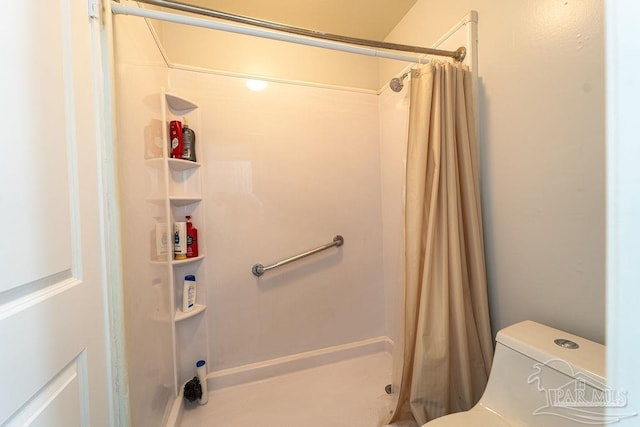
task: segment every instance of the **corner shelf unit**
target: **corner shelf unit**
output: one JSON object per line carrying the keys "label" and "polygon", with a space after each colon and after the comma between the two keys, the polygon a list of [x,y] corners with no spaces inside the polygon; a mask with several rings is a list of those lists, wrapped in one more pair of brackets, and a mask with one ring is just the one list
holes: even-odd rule
{"label": "corner shelf unit", "polygon": [[[197,104],[178,95],[161,90],[162,130],[162,154],[158,153],[156,157],[145,160],[146,167],[154,176],[155,188],[147,199],[159,213],[156,219],[166,234],[166,244],[167,260],[154,260],[155,253],[153,247],[159,244],[157,239],[151,250],[151,263],[156,265],[165,264],[167,276],[170,282],[167,290],[171,309],[169,324],[171,328],[173,348],[174,389],[176,397],[183,383],[194,376],[196,360],[208,359],[207,333],[206,320],[203,315],[206,311],[206,285],[207,281],[204,243],[205,223],[201,170],[202,140],[199,125],[200,121]],[[193,129],[196,135],[196,162],[182,159],[170,158],[169,123],[173,120],[184,120],[188,120],[189,127]],[[190,216],[193,224],[198,230],[198,242],[199,256],[180,260],[173,259],[173,226],[175,222],[186,221],[186,216]],[[182,312],[182,298],[183,280],[186,275],[196,275],[196,305],[190,312]]]}

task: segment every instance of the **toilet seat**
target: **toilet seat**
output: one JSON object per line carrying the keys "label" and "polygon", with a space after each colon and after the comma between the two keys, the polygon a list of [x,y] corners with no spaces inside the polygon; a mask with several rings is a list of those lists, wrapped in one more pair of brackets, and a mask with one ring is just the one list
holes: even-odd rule
{"label": "toilet seat", "polygon": [[505,418],[499,415],[483,406],[479,405],[468,411],[452,414],[441,417],[424,424],[423,427],[452,427],[471,426],[494,427],[513,427],[513,425],[506,421]]}

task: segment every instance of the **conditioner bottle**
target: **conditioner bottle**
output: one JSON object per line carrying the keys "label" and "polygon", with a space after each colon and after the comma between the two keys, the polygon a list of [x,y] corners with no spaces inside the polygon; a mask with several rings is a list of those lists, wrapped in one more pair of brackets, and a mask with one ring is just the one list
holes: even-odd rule
{"label": "conditioner bottle", "polygon": [[182,311],[185,313],[189,312],[194,309],[195,305],[196,295],[196,280],[194,275],[188,275],[184,277],[183,294],[183,304]]}

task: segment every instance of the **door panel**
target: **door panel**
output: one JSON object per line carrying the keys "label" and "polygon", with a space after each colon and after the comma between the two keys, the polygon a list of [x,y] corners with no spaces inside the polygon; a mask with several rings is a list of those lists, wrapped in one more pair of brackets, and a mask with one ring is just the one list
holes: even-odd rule
{"label": "door panel", "polygon": [[17,425],[45,426],[49,427],[53,425],[62,426],[76,426],[88,424],[85,419],[86,415],[82,411],[81,396],[86,395],[87,391],[81,389],[86,378],[86,366],[83,353],[69,365],[65,368],[49,383],[42,388],[19,413],[11,420],[10,424]]}
{"label": "door panel", "polygon": [[[2,37],[10,51],[9,69],[4,72],[2,84],[3,102],[2,120],[3,124],[2,189],[3,232],[13,243],[0,261],[6,279],[0,283],[0,292],[35,281],[71,268],[71,248],[69,188],[68,141],[69,127],[65,93],[65,62],[69,60],[63,56],[64,36],[60,18],[62,14],[60,3],[55,2],[15,2],[5,5],[15,10],[3,14]],[[59,19],[47,19],[44,9]],[[15,16],[22,18],[17,22],[8,20]]]}
{"label": "door panel", "polygon": [[43,1],[7,2],[0,17],[0,35],[6,42],[5,61],[0,91],[4,98],[0,104],[0,129],[3,149],[0,155],[0,231],[3,235],[0,262],[0,335],[2,342],[0,373],[0,425],[97,426],[111,424],[107,355],[108,350],[103,236],[101,162],[99,71],[99,21],[88,17],[87,1],[67,0]]}

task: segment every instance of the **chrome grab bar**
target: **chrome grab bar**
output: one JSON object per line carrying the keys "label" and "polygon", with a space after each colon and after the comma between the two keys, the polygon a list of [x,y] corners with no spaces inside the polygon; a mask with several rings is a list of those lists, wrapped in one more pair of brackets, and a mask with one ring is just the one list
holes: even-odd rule
{"label": "chrome grab bar", "polygon": [[271,265],[266,267],[261,264],[255,264],[252,268],[252,272],[256,277],[260,277],[267,271],[274,268],[279,267],[292,262],[306,257],[322,251],[332,247],[339,247],[343,245],[344,241],[343,237],[339,235],[336,235],[331,243],[315,248],[305,252],[277,262]]}

